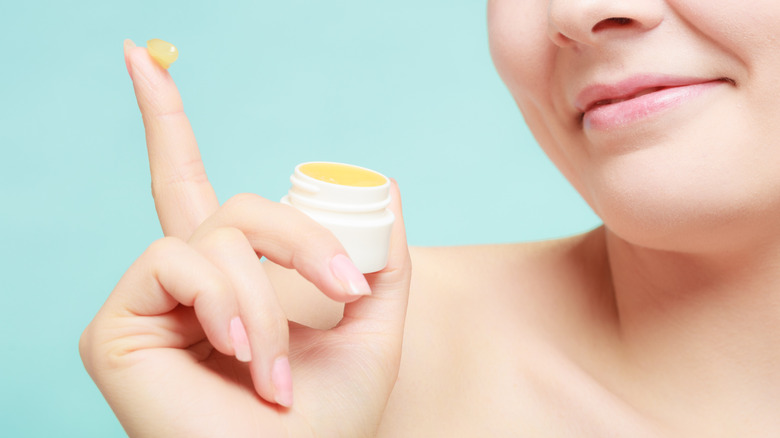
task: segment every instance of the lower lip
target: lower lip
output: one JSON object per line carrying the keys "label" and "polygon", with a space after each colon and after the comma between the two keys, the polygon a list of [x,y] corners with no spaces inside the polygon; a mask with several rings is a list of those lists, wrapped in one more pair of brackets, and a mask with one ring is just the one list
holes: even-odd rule
{"label": "lower lip", "polygon": [[627,100],[615,103],[596,106],[583,114],[583,129],[598,130],[607,130],[622,127],[658,114],[664,111],[678,106],[690,100],[699,96],[709,90],[724,83],[722,80],[701,83],[664,89]]}

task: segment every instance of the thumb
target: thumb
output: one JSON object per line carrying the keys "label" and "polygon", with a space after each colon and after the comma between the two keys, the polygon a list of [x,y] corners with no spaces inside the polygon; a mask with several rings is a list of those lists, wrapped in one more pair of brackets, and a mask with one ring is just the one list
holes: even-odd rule
{"label": "thumb", "polygon": [[363,297],[356,301],[345,305],[343,318],[339,326],[352,332],[359,333],[381,333],[390,335],[390,339],[397,340],[399,349],[402,338],[408,300],[411,272],[411,262],[408,249],[402,211],[400,192],[396,181],[391,179],[391,202],[389,206],[396,219],[392,229],[388,262],[385,268],[378,272],[365,275],[368,281],[372,291],[371,295]]}

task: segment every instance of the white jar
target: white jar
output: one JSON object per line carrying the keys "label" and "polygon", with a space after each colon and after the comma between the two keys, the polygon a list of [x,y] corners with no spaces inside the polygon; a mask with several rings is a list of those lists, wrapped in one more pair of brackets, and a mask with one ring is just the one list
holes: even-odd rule
{"label": "white jar", "polygon": [[288,193],[281,202],[294,206],[331,231],[339,240],[358,269],[365,274],[382,270],[387,263],[391,230],[395,218],[392,212],[387,208],[390,202],[390,180],[377,172],[362,167],[339,163],[322,162],[299,163],[290,179],[292,184]]}

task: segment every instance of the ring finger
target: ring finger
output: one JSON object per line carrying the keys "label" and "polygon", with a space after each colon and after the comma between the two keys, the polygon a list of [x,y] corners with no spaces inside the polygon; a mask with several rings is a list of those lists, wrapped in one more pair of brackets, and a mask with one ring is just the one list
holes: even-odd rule
{"label": "ring finger", "polygon": [[290,366],[288,360],[289,342],[288,321],[277,299],[276,295],[259,259],[243,232],[236,228],[222,227],[193,237],[190,244],[203,254],[228,277],[235,293],[240,315],[230,322],[229,332],[235,351],[237,359],[249,362],[255,389],[264,399],[289,407],[292,403],[292,387]]}

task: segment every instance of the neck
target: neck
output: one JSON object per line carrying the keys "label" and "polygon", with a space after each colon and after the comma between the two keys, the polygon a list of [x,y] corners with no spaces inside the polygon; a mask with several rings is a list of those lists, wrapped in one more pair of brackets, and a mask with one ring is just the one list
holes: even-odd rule
{"label": "neck", "polygon": [[699,255],[666,252],[633,246],[607,230],[606,239],[622,343],[628,356],[643,373],[668,390],[684,388],[693,393],[732,397],[738,392],[747,399],[757,400],[756,392],[766,395],[768,390],[776,397],[780,394],[780,312],[780,247],[764,246],[751,252]]}

